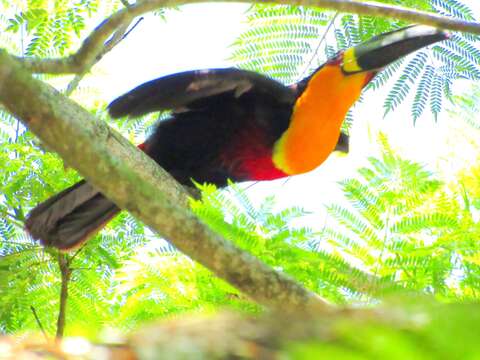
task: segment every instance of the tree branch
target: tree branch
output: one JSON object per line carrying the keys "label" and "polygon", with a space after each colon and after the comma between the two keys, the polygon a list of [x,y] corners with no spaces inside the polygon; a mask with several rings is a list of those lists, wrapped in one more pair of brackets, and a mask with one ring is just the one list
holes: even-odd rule
{"label": "tree branch", "polygon": [[[129,35],[131,31],[133,31],[144,18],[140,18],[129,30],[130,23],[128,22],[122,23],[115,31],[109,40],[104,43],[103,49],[98,48],[98,55],[91,59],[91,64],[85,63],[81,72],[77,73],[73,80],[69,83],[65,92],[65,94],[69,97],[78,86],[80,82],[88,71],[98,62],[109,52],[118,44]],[[123,0],[122,3],[125,7],[129,7],[130,5],[127,0]],[[81,60],[82,62],[86,60]]]}
{"label": "tree branch", "polygon": [[[166,353],[172,359],[188,358],[190,354],[208,359],[233,359],[237,358],[256,359],[382,359],[393,358],[394,353],[400,358],[415,358],[414,354],[421,358],[427,354],[433,358],[445,357],[474,358],[479,355],[478,346],[478,304],[440,304],[416,298],[417,304],[407,302],[385,305],[376,309],[352,309],[328,315],[308,311],[291,314],[274,313],[255,317],[247,317],[236,314],[222,313],[212,317],[197,317],[179,318],[154,324],[144,328],[131,335],[128,343],[140,359],[155,359]],[[460,331],[465,334],[476,333],[470,337],[456,341],[453,348],[450,340]],[[464,354],[458,356],[460,350],[467,349]],[[405,353],[405,349],[412,349]]]}
{"label": "tree branch", "polygon": [[15,340],[15,347],[12,339],[0,337],[0,355],[7,353],[9,359],[60,359],[65,360],[98,359],[100,354],[109,359],[140,359],[144,360],[165,358],[172,359],[309,359],[383,359],[393,358],[462,359],[476,359],[480,357],[478,323],[480,313],[479,304],[441,304],[423,299],[413,298],[400,303],[392,304],[375,309],[353,309],[325,316],[312,312],[301,312],[293,314],[270,313],[259,316],[243,316],[239,314],[221,313],[210,316],[198,316],[178,317],[145,327],[130,334],[127,342],[111,344],[92,344],[83,339],[83,351],[71,344],[30,344],[27,339]]}
{"label": "tree branch", "polygon": [[68,288],[71,276],[71,272],[69,260],[66,254],[60,253],[58,255],[58,263],[61,275],[61,286],[59,306],[59,311],[57,321],[56,340],[59,341],[63,338],[65,326],[66,314],[68,295]]}
{"label": "tree branch", "polygon": [[16,61],[4,51],[0,51],[0,101],[6,109],[19,119],[49,147],[60,154],[68,166],[74,167],[95,186],[120,207],[129,211],[175,245],[178,249],[205,266],[260,304],[287,309],[301,308],[312,305],[326,311],[332,309],[316,295],[286,276],[273,270],[251,255],[237,248],[204,225],[189,209],[187,195],[183,187],[153,161],[105,123],[96,119],[87,111],[48,85],[34,78]]}
{"label": "tree branch", "polygon": [[134,25],[129,29],[130,23],[123,24],[116,30],[112,36],[104,45],[102,49],[94,59],[93,59],[91,64],[85,64],[84,68],[81,73],[78,73],[74,78],[68,85],[65,93],[68,97],[74,91],[87,72],[109,52],[117,45],[129,35],[138,25],[143,19],[143,17],[138,19]]}
{"label": "tree branch", "polygon": [[[143,0],[118,11],[109,17],[86,38],[78,51],[74,54],[64,58],[39,59],[35,58],[18,58],[32,73],[43,73],[58,74],[75,73],[80,74],[86,71],[96,60],[110,36],[128,25],[136,17],[161,7],[168,7],[194,3],[202,3],[206,0]],[[353,0],[271,0],[272,4],[282,4],[318,7],[335,11],[382,17],[395,18],[409,22],[428,25],[448,30],[467,32],[480,35],[480,23],[466,21],[457,19],[449,18],[432,13],[379,3]],[[210,2],[252,2],[245,0],[210,0]]]}

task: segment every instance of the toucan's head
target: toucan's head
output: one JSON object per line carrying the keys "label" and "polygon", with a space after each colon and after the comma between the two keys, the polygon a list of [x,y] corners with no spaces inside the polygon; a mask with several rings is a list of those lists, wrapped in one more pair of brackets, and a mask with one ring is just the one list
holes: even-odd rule
{"label": "toucan's head", "polygon": [[415,51],[439,41],[448,39],[450,35],[446,32],[432,27],[421,25],[413,25],[404,28],[379,35],[365,42],[353,47],[347,49],[339,53],[336,58],[331,60],[331,62],[340,65],[345,75],[354,74],[362,72],[371,72],[374,74],[393,62]]}

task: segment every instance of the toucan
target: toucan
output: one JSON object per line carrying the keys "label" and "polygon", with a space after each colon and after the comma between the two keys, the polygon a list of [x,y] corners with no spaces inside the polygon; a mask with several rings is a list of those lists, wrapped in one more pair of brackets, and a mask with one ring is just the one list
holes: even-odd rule
{"label": "toucan", "polygon": [[[348,137],[341,133],[342,122],[350,108],[360,96],[363,89],[379,71],[396,60],[419,49],[449,37],[448,33],[434,28],[420,25],[414,25],[376,36],[368,41],[339,52],[306,78],[288,87],[264,75],[255,72],[233,68],[200,70],[177,73],[146,82],[114,100],[107,108],[112,118],[141,116],[150,112],[171,111],[168,119],[160,121],[153,132],[139,148],[152,158],[181,184],[188,185],[207,182],[222,187],[226,186],[229,179],[234,182],[271,180],[308,172],[321,165],[335,149],[344,150],[348,149]],[[26,228],[33,238],[45,245],[65,250],[77,247],[104,226],[120,209],[90,184],[83,180],[36,206],[26,218]]]}

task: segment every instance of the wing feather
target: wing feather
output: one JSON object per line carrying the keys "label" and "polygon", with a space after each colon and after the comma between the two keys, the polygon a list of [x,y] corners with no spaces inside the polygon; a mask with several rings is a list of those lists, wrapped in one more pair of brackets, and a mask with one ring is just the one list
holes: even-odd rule
{"label": "wing feather", "polygon": [[209,98],[228,93],[237,98],[248,92],[255,92],[262,96],[269,97],[281,103],[294,103],[297,96],[296,91],[272,79],[260,74],[250,71],[232,68],[215,69],[188,71],[170,75],[147,82],[137,87],[116,99],[109,106],[109,112],[112,117],[116,118],[128,115],[133,117],[156,111],[182,109],[187,108],[191,104]]}

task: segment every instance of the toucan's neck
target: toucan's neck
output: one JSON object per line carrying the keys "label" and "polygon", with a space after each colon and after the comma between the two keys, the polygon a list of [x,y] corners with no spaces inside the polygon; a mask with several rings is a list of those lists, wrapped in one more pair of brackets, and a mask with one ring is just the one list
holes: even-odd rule
{"label": "toucan's neck", "polygon": [[273,154],[273,161],[276,167],[288,174],[293,175],[307,172],[319,166],[329,155],[333,151],[338,140],[342,123],[349,109],[359,97],[364,86],[372,78],[372,73],[365,72],[352,75],[345,75],[338,64],[328,64],[317,71],[311,78],[302,94],[296,101],[289,127],[275,144]]}

